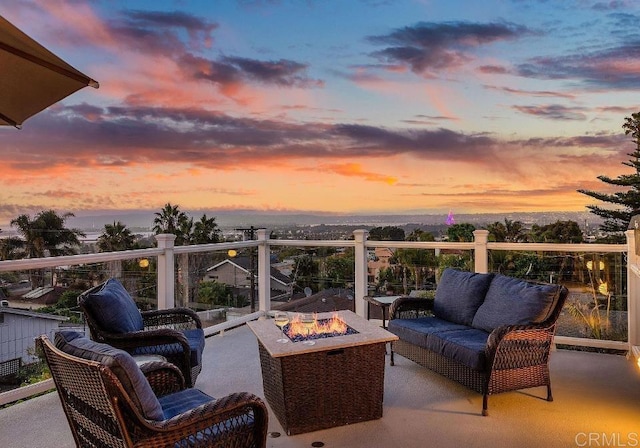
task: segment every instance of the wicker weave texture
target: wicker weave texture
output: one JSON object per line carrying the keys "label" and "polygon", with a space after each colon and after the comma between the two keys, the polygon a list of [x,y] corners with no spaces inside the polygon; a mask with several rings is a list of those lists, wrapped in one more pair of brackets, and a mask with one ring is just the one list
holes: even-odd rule
{"label": "wicker weave texture", "polygon": [[424,348],[407,342],[403,340],[399,340],[392,343],[392,349],[394,354],[398,354],[424,367],[428,368],[469,388],[479,393],[483,393],[486,382],[486,374],[480,371],[474,370],[455,361],[430,350]]}
{"label": "wicker weave texture", "polygon": [[[473,390],[483,394],[483,415],[487,415],[488,395],[515,390],[541,386],[547,386],[547,400],[552,400],[548,363],[557,320],[568,295],[568,290],[564,287],[559,287],[557,293],[557,298],[553,309],[545,321],[539,324],[502,326],[495,329],[489,336],[485,349],[487,359],[486,368],[479,371],[427,349],[402,340],[392,343],[391,362],[395,354],[399,354],[419,364],[460,383]],[[406,297],[402,297],[395,301],[391,309],[391,319],[413,319],[429,315],[433,305],[431,301]]]}
{"label": "wicker weave texture", "polygon": [[193,310],[186,308],[175,308],[167,310],[154,310],[141,312],[145,330],[132,333],[113,333],[102,327],[94,317],[85,303],[88,296],[103,287],[103,283],[82,293],[78,298],[78,304],[83,314],[93,340],[122,349],[130,353],[145,354],[156,354],[164,356],[167,360],[180,368],[188,386],[193,386],[201,370],[201,364],[191,365],[191,360],[189,344],[182,331],[202,328],[201,320]]}
{"label": "wicker weave texture", "polygon": [[[204,447],[255,448],[265,447],[268,424],[268,413],[265,405],[259,397],[246,393],[234,393],[220,399],[210,401],[176,416],[169,420],[153,421],[144,419],[133,404],[115,375],[107,367],[96,362],[84,360],[61,352],[52,345],[45,335],[37,340],[43,350],[77,446],[82,447]],[[177,377],[184,384],[180,375],[176,376],[173,368],[154,370],[154,372],[171,372],[169,381],[155,381],[167,390],[177,387],[175,382]]]}
{"label": "wicker weave texture", "polygon": [[261,343],[259,347],[265,397],[287,434],[296,434],[381,418],[383,400],[385,343],[379,343],[276,358],[271,357]]}

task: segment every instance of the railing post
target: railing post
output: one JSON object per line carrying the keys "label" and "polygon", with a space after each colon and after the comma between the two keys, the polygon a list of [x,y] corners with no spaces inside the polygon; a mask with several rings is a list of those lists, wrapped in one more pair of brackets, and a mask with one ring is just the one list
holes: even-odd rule
{"label": "railing post", "polygon": [[367,285],[368,281],[367,274],[367,253],[365,243],[369,231],[360,229],[354,231],[355,247],[355,270],[354,274],[355,288],[355,313],[362,317],[367,318],[364,297],[368,291]]}
{"label": "railing post", "polygon": [[487,246],[489,231],[485,230],[476,230],[473,232],[474,236],[474,248],[475,268],[475,272],[480,273],[488,273],[488,251]]}
{"label": "railing post", "polygon": [[628,250],[627,265],[627,283],[628,329],[628,337],[630,346],[640,346],[640,279],[637,273],[632,270],[632,266],[640,267],[640,257],[636,254],[635,237],[635,230],[627,230],[626,234]]}
{"label": "railing post", "polygon": [[259,243],[258,250],[258,309],[266,313],[270,310],[270,303],[271,299],[270,295],[271,291],[270,260],[270,247],[268,243],[267,229],[258,229],[256,232]]}
{"label": "railing post", "polygon": [[164,253],[158,256],[157,276],[158,292],[158,302],[157,306],[158,310],[165,309],[175,308],[175,268],[174,243],[177,235],[171,234],[159,234],[155,236],[159,248],[164,249]]}

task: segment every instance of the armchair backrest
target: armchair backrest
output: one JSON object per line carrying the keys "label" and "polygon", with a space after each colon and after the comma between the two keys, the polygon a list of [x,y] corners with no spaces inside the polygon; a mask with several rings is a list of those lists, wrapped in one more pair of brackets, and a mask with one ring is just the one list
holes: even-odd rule
{"label": "armchair backrest", "polygon": [[[115,373],[107,366],[97,360],[84,359],[65,352],[55,347],[44,334],[37,339],[37,344],[42,350],[56,386],[64,410],[77,446],[132,447],[125,420],[137,415],[136,406],[125,391]],[[123,416],[122,410],[123,406],[128,408],[127,417]]]}
{"label": "armchair backrest", "polygon": [[93,339],[101,341],[100,332],[115,333],[127,333],[142,330],[144,325],[142,316],[135,302],[120,282],[114,277],[105,282],[81,294],[78,298],[78,303],[84,314]]}

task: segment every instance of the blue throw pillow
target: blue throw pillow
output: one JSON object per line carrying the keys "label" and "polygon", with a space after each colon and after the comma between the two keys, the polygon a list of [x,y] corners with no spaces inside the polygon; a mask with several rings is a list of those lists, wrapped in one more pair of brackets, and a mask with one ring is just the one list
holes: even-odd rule
{"label": "blue throw pillow", "polygon": [[526,325],[540,323],[547,319],[560,295],[561,286],[550,284],[538,284],[498,274],[491,283],[484,302],[477,311],[472,323],[473,327],[490,332],[501,325]]}
{"label": "blue throw pillow", "polygon": [[439,318],[454,323],[470,326],[478,309],[483,302],[494,274],[474,273],[456,270],[448,267],[443,273],[441,277],[436,291],[434,305],[434,315]]}
{"label": "blue throw pillow", "polygon": [[134,301],[126,290],[117,279],[111,278],[97,291],[88,294],[85,300],[85,304],[93,317],[98,323],[103,330],[114,333],[125,333],[144,330],[144,323],[141,314]]}
{"label": "blue throw pillow", "polygon": [[109,345],[95,342],[85,337],[80,333],[68,330],[57,332],[55,336],[55,344],[57,348],[66,353],[87,360],[97,361],[106,366],[117,376],[123,387],[138,409],[147,419],[158,421],[164,420],[163,410],[149,383],[131,355],[123,350],[117,349]]}

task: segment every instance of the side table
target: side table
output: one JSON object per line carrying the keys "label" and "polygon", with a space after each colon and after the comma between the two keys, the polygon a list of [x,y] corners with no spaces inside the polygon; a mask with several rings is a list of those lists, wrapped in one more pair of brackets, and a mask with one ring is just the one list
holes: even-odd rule
{"label": "side table", "polygon": [[382,325],[383,329],[386,329],[386,322],[388,319],[388,312],[391,305],[394,301],[403,296],[398,295],[394,296],[364,296],[364,300],[367,301],[367,307],[368,305],[367,313],[369,316],[371,308],[371,305],[379,306],[382,310]]}

